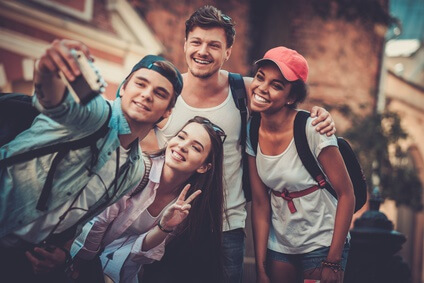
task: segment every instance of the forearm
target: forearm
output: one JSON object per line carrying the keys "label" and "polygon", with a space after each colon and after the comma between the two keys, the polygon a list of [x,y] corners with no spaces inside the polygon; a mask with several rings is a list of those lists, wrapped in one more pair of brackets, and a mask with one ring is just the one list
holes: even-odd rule
{"label": "forearm", "polygon": [[332,241],[329,252],[327,256],[327,260],[331,262],[336,262],[341,260],[341,256],[344,245],[350,226],[354,209],[354,197],[353,193],[351,194],[344,194],[338,197],[338,202],[335,219],[334,229]]}
{"label": "forearm", "polygon": [[83,259],[92,259],[95,255],[99,253],[101,248],[101,244],[105,235],[107,229],[110,223],[104,219],[100,219],[97,217],[85,224],[82,231],[75,239],[72,244],[71,255],[73,256],[77,256]]}
{"label": "forearm", "polygon": [[65,85],[56,73],[50,72],[43,72],[39,70],[36,63],[34,74],[34,85],[35,93],[41,105],[46,108],[52,108],[57,106],[63,101],[66,89]]}
{"label": "forearm", "polygon": [[144,239],[142,246],[142,250],[143,252],[148,251],[154,248],[160,244],[168,237],[169,233],[163,231],[156,225],[150,230]]}
{"label": "forearm", "polygon": [[264,203],[264,205],[260,205],[258,202],[252,201],[252,225],[254,241],[255,254],[257,270],[259,272],[265,272],[266,255],[270,224],[270,208],[269,204]]}

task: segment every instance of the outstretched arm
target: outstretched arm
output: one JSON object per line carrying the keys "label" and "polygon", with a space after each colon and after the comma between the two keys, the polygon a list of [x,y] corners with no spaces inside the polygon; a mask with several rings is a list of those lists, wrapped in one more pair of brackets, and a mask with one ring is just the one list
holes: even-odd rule
{"label": "outstretched arm", "polygon": [[65,85],[58,76],[59,71],[63,72],[67,79],[72,82],[81,72],[77,63],[71,53],[71,49],[81,50],[88,58],[91,58],[87,46],[86,46],[80,42],[71,40],[55,40],[44,53],[35,65],[34,77],[35,91],[36,95],[43,107],[48,108],[52,108],[59,105],[63,101],[65,90]]}
{"label": "outstretched arm", "polygon": [[333,119],[330,113],[325,109],[321,107],[315,106],[311,108],[311,116],[312,118],[316,117],[318,118],[313,120],[312,125],[315,126],[316,124],[316,131],[320,132],[320,134],[325,134],[328,136],[335,134],[336,130],[335,124]]}

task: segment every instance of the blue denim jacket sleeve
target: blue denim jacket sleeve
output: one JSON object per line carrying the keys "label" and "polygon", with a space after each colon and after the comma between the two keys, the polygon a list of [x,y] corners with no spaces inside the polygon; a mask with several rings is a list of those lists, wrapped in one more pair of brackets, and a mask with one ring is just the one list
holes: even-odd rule
{"label": "blue denim jacket sleeve", "polygon": [[[13,140],[0,148],[0,159],[1,159],[37,148],[80,138],[88,135],[102,126],[107,120],[109,108],[104,97],[98,96],[85,106],[76,103],[70,95],[66,95],[63,102],[55,108],[49,109],[43,109],[35,96],[33,102],[43,113],[36,117],[31,127],[21,133]],[[55,154],[50,154],[5,168],[0,168],[0,238],[16,227],[26,224],[41,216],[46,212],[35,210],[35,204],[38,199],[53,158]],[[59,206],[72,196],[89,181],[90,177],[87,173],[86,166],[91,159],[91,149],[87,147],[71,151],[61,163],[55,174],[54,187],[49,202],[49,211]],[[99,156],[99,161],[94,170],[98,171],[110,157],[109,153],[119,147],[118,129],[110,129],[108,134],[97,142],[100,151]]]}
{"label": "blue denim jacket sleeve", "polygon": [[86,130],[90,132],[100,127],[104,122],[107,115],[108,107],[103,97],[99,95],[88,103],[87,105],[83,105],[76,103],[72,96],[66,91],[64,99],[57,107],[47,109],[42,106],[35,94],[33,97],[33,105],[42,113],[60,124],[65,125],[71,130],[77,130],[81,131]]}

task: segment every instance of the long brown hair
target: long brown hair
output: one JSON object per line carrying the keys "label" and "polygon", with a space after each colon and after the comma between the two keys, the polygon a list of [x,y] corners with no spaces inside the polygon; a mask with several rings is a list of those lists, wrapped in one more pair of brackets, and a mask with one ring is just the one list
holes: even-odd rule
{"label": "long brown hair", "polygon": [[223,142],[225,135],[223,130],[205,118],[196,116],[185,124],[183,128],[190,123],[199,123],[206,129],[211,141],[211,149],[206,162],[211,164],[210,170],[202,174],[196,172],[185,182],[191,184],[188,195],[199,189],[202,190],[202,194],[194,200],[188,216],[178,229],[177,236],[165,247],[165,254],[161,261],[144,266],[143,282],[220,282],[223,274],[221,249],[221,244],[223,216],[223,203],[224,199],[223,186]]}

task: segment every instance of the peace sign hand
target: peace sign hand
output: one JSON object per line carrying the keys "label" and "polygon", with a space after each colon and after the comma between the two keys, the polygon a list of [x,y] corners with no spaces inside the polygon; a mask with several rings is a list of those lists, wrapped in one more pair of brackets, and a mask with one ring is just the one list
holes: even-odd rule
{"label": "peace sign hand", "polygon": [[167,208],[164,213],[160,221],[162,227],[167,230],[172,230],[182,222],[188,215],[191,207],[190,203],[201,193],[201,189],[196,191],[186,199],[185,199],[187,192],[190,188],[190,184],[187,184],[181,192],[176,202]]}

